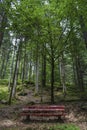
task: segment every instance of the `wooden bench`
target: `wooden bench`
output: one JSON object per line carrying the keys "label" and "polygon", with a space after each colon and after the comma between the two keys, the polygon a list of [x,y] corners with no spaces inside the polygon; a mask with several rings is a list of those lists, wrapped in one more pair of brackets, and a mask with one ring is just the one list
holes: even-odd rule
{"label": "wooden bench", "polygon": [[53,105],[43,105],[45,106],[41,105],[39,105],[35,106],[37,105],[33,105],[31,106],[27,106],[23,108],[21,112],[21,116],[23,116],[24,118],[24,116],[28,118],[26,119],[30,119],[31,116],[35,117],[39,117],[37,116],[42,117],[59,117],[57,118],[65,117],[65,106]]}

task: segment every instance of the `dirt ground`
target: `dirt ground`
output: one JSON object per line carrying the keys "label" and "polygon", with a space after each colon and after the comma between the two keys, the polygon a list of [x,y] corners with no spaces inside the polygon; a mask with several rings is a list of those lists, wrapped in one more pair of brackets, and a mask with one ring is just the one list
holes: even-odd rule
{"label": "dirt ground", "polygon": [[[66,114],[65,119],[61,120],[63,121],[58,121],[57,119],[53,119],[49,118],[50,119],[44,118],[39,119],[41,118],[36,119],[33,117],[32,116],[31,121],[27,121],[23,120],[24,119],[20,116],[20,112],[22,108],[23,107],[27,104],[29,104],[31,102],[36,102],[34,103],[39,104],[40,102],[40,97],[36,96],[33,95],[32,91],[30,91],[29,90],[28,95],[24,96],[20,96],[18,97],[19,99],[18,104],[9,106],[5,106],[2,108],[0,108],[0,130],[7,130],[5,129],[10,130],[45,130],[43,129],[47,130],[47,129],[49,130],[49,127],[52,126],[62,123],[60,124],[69,124],[67,123],[75,124],[75,125],[80,127],[81,130],[87,130],[87,111],[85,111],[81,109],[81,105],[85,103],[86,102],[71,102],[73,103],[69,102],[65,103],[65,102],[61,103],[57,103],[55,104],[59,104],[57,105],[62,104],[66,106]],[[46,97],[42,100],[47,101]]]}

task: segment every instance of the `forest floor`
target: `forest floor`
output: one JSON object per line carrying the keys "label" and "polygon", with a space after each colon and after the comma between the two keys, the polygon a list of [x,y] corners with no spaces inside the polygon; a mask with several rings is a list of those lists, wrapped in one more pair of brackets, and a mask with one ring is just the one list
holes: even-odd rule
{"label": "forest floor", "polygon": [[[27,104],[33,104],[31,103],[39,104],[41,101],[41,97],[33,94],[33,90],[26,90],[24,91],[28,93],[26,94],[28,95],[24,96],[21,95],[17,97],[18,99],[17,103],[13,105],[9,106],[7,105],[0,107],[0,130],[45,130],[43,129],[48,130],[49,130],[50,126],[54,126],[60,124],[73,124],[79,127],[80,129],[81,130],[87,130],[87,111],[82,110],[81,107],[82,104],[87,103],[86,101],[82,101],[78,102],[80,101],[70,102],[56,102],[57,105],[61,104],[66,106],[66,116],[64,120],[62,121],[64,122],[57,121],[56,119],[52,120],[53,119],[47,120],[46,118],[42,120],[40,119],[36,120],[38,119],[31,119],[31,121],[27,121],[27,122],[22,119],[23,118],[19,116],[19,114],[22,108],[23,107]],[[44,92],[45,96],[43,98],[44,104],[48,104],[47,101],[48,103],[50,98],[46,92]]]}

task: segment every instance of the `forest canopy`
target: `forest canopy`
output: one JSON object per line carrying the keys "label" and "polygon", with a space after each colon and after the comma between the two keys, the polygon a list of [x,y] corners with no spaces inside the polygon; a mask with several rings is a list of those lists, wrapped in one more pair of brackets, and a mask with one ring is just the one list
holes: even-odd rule
{"label": "forest canopy", "polygon": [[85,96],[87,93],[87,4],[86,0],[0,0],[0,82],[7,82],[9,93],[9,104],[11,103],[11,99],[15,97],[18,84],[22,84],[20,89],[24,89],[24,83],[30,83],[34,84],[35,88],[35,93],[39,93],[38,92],[40,88],[42,94],[43,89],[48,88],[50,92],[51,102],[54,102],[55,95],[54,90],[62,89],[62,93],[65,97],[67,94],[69,89],[74,89],[75,92],[82,92],[82,96],[85,100]]}

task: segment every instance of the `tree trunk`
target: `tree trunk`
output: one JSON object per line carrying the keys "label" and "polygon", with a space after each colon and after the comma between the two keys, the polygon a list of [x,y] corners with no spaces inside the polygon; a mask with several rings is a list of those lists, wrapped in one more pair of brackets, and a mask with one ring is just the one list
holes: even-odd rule
{"label": "tree trunk", "polygon": [[61,79],[60,77],[61,81],[61,85],[62,83],[64,98],[66,95],[66,91],[65,78],[65,71],[64,60],[63,53],[62,56],[60,58],[60,75]]}
{"label": "tree trunk", "polygon": [[51,102],[53,105],[54,101],[54,57],[52,55],[51,62]]}
{"label": "tree trunk", "polygon": [[46,85],[46,54],[45,45],[43,46],[42,55],[42,84],[44,88]]}
{"label": "tree trunk", "polygon": [[0,47],[1,47],[3,39],[4,33],[2,32],[0,32]]}
{"label": "tree trunk", "polygon": [[32,79],[32,63],[31,58],[30,56],[29,68],[29,80],[31,83]]}
{"label": "tree trunk", "polygon": [[0,49],[1,47],[4,35],[5,28],[7,23],[7,19],[6,14],[2,12],[2,17],[1,15],[2,19],[1,22],[0,26],[1,24],[0,29]]}
{"label": "tree trunk", "polygon": [[35,93],[38,93],[39,85],[39,60],[37,56],[37,58],[35,68]]}
{"label": "tree trunk", "polygon": [[36,57],[35,70],[35,93],[38,93],[39,85],[39,48],[38,43],[37,41],[36,50]]}
{"label": "tree trunk", "polygon": [[26,61],[26,48],[25,46],[24,58],[23,62],[23,66],[22,79],[22,84],[25,78],[25,73]]}
{"label": "tree trunk", "polygon": [[87,49],[87,30],[82,14],[80,17],[80,21],[81,29],[83,34],[83,38],[85,42],[85,43]]}
{"label": "tree trunk", "polygon": [[7,66],[9,61],[9,56],[10,52],[8,52],[6,59],[6,60],[3,71],[2,78],[3,80],[5,78]]}
{"label": "tree trunk", "polygon": [[8,102],[10,106],[12,98],[13,97],[15,97],[16,91],[17,81],[18,75],[19,61],[19,55],[21,46],[21,42],[20,42],[16,56],[16,60],[14,72],[12,85],[9,98],[9,102]]}
{"label": "tree trunk", "polygon": [[15,49],[12,56],[12,61],[10,69],[10,74],[8,87],[8,91],[10,91],[11,83],[13,71],[14,60],[15,56]]}
{"label": "tree trunk", "polygon": [[79,57],[77,55],[76,60],[76,70],[78,82],[78,88],[82,91],[84,91],[84,87],[83,76],[81,68],[83,68],[81,66]]}
{"label": "tree trunk", "polygon": [[16,92],[17,81],[18,77],[18,72],[19,64],[19,60],[18,58],[15,68],[16,68],[14,74],[15,75],[13,81],[13,89],[12,94],[12,98],[15,98]]}
{"label": "tree trunk", "polygon": [[43,49],[42,52],[43,50],[42,55],[42,67],[41,80],[41,103],[43,100],[43,88],[46,87],[46,52],[44,47],[43,45]]}
{"label": "tree trunk", "polygon": [[2,78],[3,71],[5,63],[5,54],[3,54],[2,57],[2,62],[0,72],[0,78]]}
{"label": "tree trunk", "polygon": [[73,66],[73,81],[75,86],[78,86],[78,81],[77,77],[76,70],[75,58],[73,56],[72,58],[73,64],[72,68]]}

